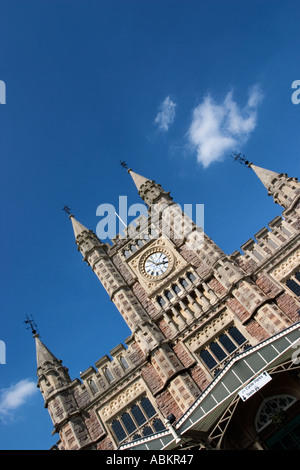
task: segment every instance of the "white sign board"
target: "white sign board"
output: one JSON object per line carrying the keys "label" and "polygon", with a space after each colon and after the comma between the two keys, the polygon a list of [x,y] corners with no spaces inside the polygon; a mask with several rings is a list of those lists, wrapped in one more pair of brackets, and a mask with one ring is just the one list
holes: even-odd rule
{"label": "white sign board", "polygon": [[238,393],[242,400],[245,401],[249,398],[265,385],[267,383],[271,380],[272,380],[271,376],[265,371],[262,373],[253,380]]}

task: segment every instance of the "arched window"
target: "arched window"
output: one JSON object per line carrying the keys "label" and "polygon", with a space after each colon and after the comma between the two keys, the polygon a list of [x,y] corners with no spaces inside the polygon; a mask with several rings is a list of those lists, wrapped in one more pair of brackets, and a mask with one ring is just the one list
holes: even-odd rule
{"label": "arched window", "polygon": [[188,279],[192,282],[197,278],[192,273],[188,272],[187,275]]}
{"label": "arched window", "polygon": [[93,379],[89,379],[88,382],[90,389],[94,395],[95,394],[98,392],[98,389],[94,380]]}
{"label": "arched window", "polygon": [[284,411],[297,401],[295,397],[285,394],[287,395],[281,395],[273,396],[263,401],[256,415],[255,424],[257,432],[261,431],[271,423],[275,416],[279,416],[280,412]]}
{"label": "arched window", "polygon": [[154,427],[156,432],[158,432],[164,430],[165,428],[162,422],[159,418],[157,418],[153,421],[153,425]]}
{"label": "arched window", "polygon": [[148,417],[149,418],[150,418],[157,413],[156,412],[149,399],[145,397],[141,399],[141,404],[144,410]]}
{"label": "arched window", "polygon": [[180,287],[178,285],[174,284],[172,286],[172,290],[176,293],[174,294],[179,294],[181,291]]}
{"label": "arched window", "polygon": [[286,282],[286,286],[296,295],[299,297],[300,297],[300,271],[297,272],[293,274]]}
{"label": "arched window", "polygon": [[133,421],[130,415],[126,412],[122,415],[121,419],[128,433],[130,434],[136,430],[136,426]]}
{"label": "arched window", "polygon": [[184,288],[187,287],[188,287],[188,282],[183,278],[182,277],[179,281],[183,288],[184,286]]}
{"label": "arched window", "polygon": [[114,378],[111,372],[107,366],[103,368],[103,372],[108,382],[111,383],[114,379]]}
{"label": "arched window", "polygon": [[139,426],[143,425],[146,421],[146,418],[142,412],[139,406],[138,405],[134,405],[131,409],[132,414],[134,418],[138,425]]}
{"label": "arched window", "polygon": [[125,439],[127,436],[119,420],[115,419],[112,423],[111,426],[114,433],[116,437],[119,442]]}
{"label": "arched window", "polygon": [[170,300],[173,298],[173,294],[168,290],[167,289],[164,293],[167,299]]}
{"label": "arched window", "polygon": [[143,429],[143,436],[147,436],[153,434],[153,430],[148,426],[145,426]]}
{"label": "arched window", "polygon": [[119,361],[123,369],[124,370],[128,369],[129,366],[126,360],[122,354],[119,358]]}
{"label": "arched window", "polygon": [[158,304],[162,307],[166,302],[165,301],[161,296],[158,296],[157,299]]}

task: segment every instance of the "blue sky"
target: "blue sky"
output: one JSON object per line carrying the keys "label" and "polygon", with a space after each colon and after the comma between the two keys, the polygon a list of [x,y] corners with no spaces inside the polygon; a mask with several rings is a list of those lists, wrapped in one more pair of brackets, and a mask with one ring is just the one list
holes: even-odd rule
{"label": "blue sky", "polygon": [[1,1],[0,32],[0,79],[5,85],[5,105],[0,89],[1,229],[1,339],[6,344],[6,364],[0,364],[0,449],[47,449],[56,442],[58,435],[51,436],[52,423],[36,385],[36,367],[34,341],[24,325],[25,315],[33,315],[38,325],[42,340],[64,364],[74,378],[125,339],[130,332],[95,276],[83,261],[76,248],[70,222],[62,210],[63,204],[68,204],[79,221],[95,231],[99,220],[95,212],[100,204],[111,203],[118,209],[119,196],[128,196],[128,205],[141,201],[130,177],[119,165],[120,159],[125,160],[133,170],[162,184],[179,204],[205,204],[205,231],[229,255],[283,211],[276,206],[252,171],[234,162],[230,156],[232,151],[240,151],[257,165],[293,176],[300,176],[299,143],[300,106],[292,102],[292,83],[300,78],[299,62],[300,38],[299,34],[300,6],[298,1],[242,0],[196,0],[41,0]]}

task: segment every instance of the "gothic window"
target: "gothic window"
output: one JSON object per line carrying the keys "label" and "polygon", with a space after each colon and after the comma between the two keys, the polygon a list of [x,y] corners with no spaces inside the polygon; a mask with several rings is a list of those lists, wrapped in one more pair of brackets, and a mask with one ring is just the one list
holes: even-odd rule
{"label": "gothic window", "polygon": [[130,255],[130,252],[127,250],[126,249],[123,253],[123,254],[127,259]]}
{"label": "gothic window", "polygon": [[239,346],[243,344],[246,340],[246,339],[238,329],[234,326],[233,326],[229,328],[228,332],[229,334],[235,341]]}
{"label": "gothic window", "polygon": [[130,415],[127,412],[122,415],[121,419],[125,427],[126,431],[130,434],[134,431],[136,430],[136,426]]}
{"label": "gothic window", "polygon": [[162,431],[165,429],[164,425],[150,401],[147,397],[143,397],[127,409],[119,416],[112,421],[111,428],[116,439],[119,443],[123,441],[130,441]]}
{"label": "gothic window", "polygon": [[149,399],[145,397],[141,399],[141,404],[144,410],[148,417],[149,418],[150,418],[157,413],[156,412]]}
{"label": "gothic window", "polygon": [[200,352],[200,356],[203,361],[207,366],[209,369],[213,369],[217,364],[216,360],[213,357],[208,350],[205,349]]}
{"label": "gothic window", "polygon": [[297,271],[286,281],[286,285],[296,296],[300,297],[300,271]]}
{"label": "gothic window", "polygon": [[158,296],[157,299],[158,304],[162,307],[165,303],[165,300],[160,296]]}
{"label": "gothic window", "polygon": [[143,425],[146,421],[146,418],[142,412],[139,406],[138,405],[134,405],[131,409],[131,412],[134,418],[137,423],[138,427],[139,426]]}
{"label": "gothic window", "polygon": [[225,331],[217,337],[205,348],[199,352],[200,357],[204,364],[211,370],[222,363],[226,360],[242,346],[247,344],[247,340],[242,334],[235,326],[232,326]]}
{"label": "gothic window", "polygon": [[90,389],[93,394],[96,394],[98,391],[98,389],[94,380],[93,379],[89,379],[88,382]]}
{"label": "gothic window", "polygon": [[169,291],[167,289],[164,293],[167,299],[170,300],[173,298],[173,294]]}
{"label": "gothic window", "polygon": [[111,372],[107,366],[103,368],[103,372],[108,382],[111,383],[114,379],[114,378]]}
{"label": "gothic window", "polygon": [[174,284],[172,286],[172,290],[173,290],[175,294],[179,294],[181,291],[180,287],[178,285]]}
{"label": "gothic window", "polygon": [[192,282],[197,278],[192,273],[188,272],[187,275],[188,279]]}
{"label": "gothic window", "polygon": [[273,420],[275,416],[275,418],[280,415],[280,413],[288,408],[294,403],[296,402],[296,398],[290,395],[280,395],[274,396],[268,399],[263,401],[257,413],[255,424],[256,426],[256,430],[259,432],[270,424]]}
{"label": "gothic window", "polygon": [[125,358],[123,358],[125,357],[121,355],[119,358],[119,361],[124,371],[125,370],[129,367],[129,366]]}
{"label": "gothic window", "polygon": [[143,436],[147,436],[153,434],[153,430],[148,426],[145,426],[143,429]]}
{"label": "gothic window", "polygon": [[127,436],[119,420],[115,419],[112,423],[111,425],[112,429],[113,430],[116,437],[119,442],[125,439]]}
{"label": "gothic window", "polygon": [[153,420],[153,426],[156,432],[159,432],[164,430],[165,429],[163,424],[161,420],[157,418]]}
{"label": "gothic window", "polygon": [[180,281],[179,281],[183,288],[184,286],[184,288],[187,287],[188,287],[188,282],[183,278],[181,278]]}

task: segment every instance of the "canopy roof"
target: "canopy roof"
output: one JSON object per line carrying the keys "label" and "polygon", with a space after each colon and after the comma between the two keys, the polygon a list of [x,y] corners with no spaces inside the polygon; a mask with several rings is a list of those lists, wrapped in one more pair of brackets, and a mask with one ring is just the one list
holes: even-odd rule
{"label": "canopy roof", "polygon": [[[223,414],[231,403],[237,397],[240,390],[264,371],[270,371],[275,367],[288,361],[291,361],[293,352],[295,352],[300,338],[300,322],[297,323],[257,345],[250,348],[232,358],[206,389],[183,416],[179,420],[173,427],[179,438],[184,438],[186,433],[191,430],[200,432],[207,433]],[[127,443],[120,445],[119,450],[170,450],[178,447],[178,441],[171,430],[170,429]]]}

